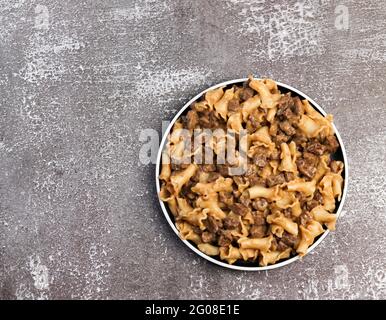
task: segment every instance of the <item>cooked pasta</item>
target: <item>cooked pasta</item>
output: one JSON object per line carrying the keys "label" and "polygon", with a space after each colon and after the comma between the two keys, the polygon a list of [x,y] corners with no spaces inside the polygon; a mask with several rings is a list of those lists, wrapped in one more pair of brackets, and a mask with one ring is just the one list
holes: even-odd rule
{"label": "cooked pasta", "polygon": [[[334,133],[331,114],[325,117],[315,110],[308,101],[287,93],[281,93],[276,83],[269,79],[259,80],[251,78],[241,86],[236,85],[219,88],[207,92],[200,100],[193,103],[187,113],[174,124],[162,156],[162,163],[159,177],[161,184],[160,199],[166,203],[174,217],[176,226],[182,239],[191,241],[204,253],[232,264],[238,261],[266,266],[296,255],[304,256],[317,238],[327,230],[336,230],[336,204],[342,197],[344,179],[342,175],[344,167],[343,162],[333,160],[333,155],[340,148]],[[206,142],[204,146],[190,145],[192,141]],[[185,135],[199,131],[198,139]],[[235,167],[242,168],[241,174],[233,174]],[[247,150],[242,150],[241,145],[245,142]],[[204,162],[213,157],[212,162]]]}

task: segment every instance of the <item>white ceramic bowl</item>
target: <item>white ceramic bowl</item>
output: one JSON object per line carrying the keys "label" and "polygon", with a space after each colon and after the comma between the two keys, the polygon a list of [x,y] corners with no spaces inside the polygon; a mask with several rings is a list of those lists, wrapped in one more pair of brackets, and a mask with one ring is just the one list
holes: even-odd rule
{"label": "white ceramic bowl", "polygon": [[[298,255],[275,264],[262,267],[257,265],[257,263],[251,263],[251,267],[246,264],[240,265],[235,264],[231,265],[213,257],[207,255],[199,250],[194,243],[187,240],[182,240],[179,236],[179,232],[175,226],[173,216],[165,203],[159,200],[161,207],[166,219],[171,227],[183,243],[200,256],[213,263],[226,268],[230,269],[246,271],[259,271],[275,269],[287,265],[296,261],[300,258]],[[175,116],[166,130],[161,141],[156,164],[156,183],[157,197],[160,191],[160,185],[159,176],[161,165],[161,155],[168,135],[172,127],[177,120],[193,102],[197,100],[208,91],[221,87],[225,87],[234,84],[241,84],[248,80],[247,78],[231,80],[213,86],[201,92],[187,102]],[[344,162],[344,182],[342,196],[339,202],[336,210],[337,218],[339,218],[346,197],[348,186],[348,162],[344,146],[340,135],[334,124],[333,126],[335,133],[340,145],[340,148],[337,152],[338,156],[337,159]],[[292,92],[304,99],[307,99],[313,107],[323,115],[326,116],[326,112],[313,100],[305,94],[298,90],[288,85],[276,81],[277,84],[281,92]],[[327,230],[308,248],[307,253],[308,254],[318,246],[328,234],[330,230]]]}

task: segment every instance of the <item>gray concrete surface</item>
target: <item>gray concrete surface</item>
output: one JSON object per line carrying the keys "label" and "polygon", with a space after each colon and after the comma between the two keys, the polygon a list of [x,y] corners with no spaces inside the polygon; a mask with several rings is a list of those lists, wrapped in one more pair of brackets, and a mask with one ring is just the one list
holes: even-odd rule
{"label": "gray concrete surface", "polygon": [[[0,0],[0,299],[88,299],[184,298],[319,299],[386,298],[386,77],[386,7],[384,1],[279,1],[249,0],[205,1],[105,0],[101,1],[55,0]],[[344,212],[337,229],[305,260],[271,272],[247,273],[224,270],[199,258],[181,243],[168,226],[158,206],[154,183],[154,165],[140,165],[138,153],[142,143],[138,138],[142,128],[152,128],[160,132],[162,120],[170,120],[175,112],[192,96],[208,86],[225,80],[243,77],[252,72],[259,76],[268,76],[303,90],[335,117],[335,122],[345,142],[350,164],[350,188]],[[339,18],[348,9],[348,21]]]}

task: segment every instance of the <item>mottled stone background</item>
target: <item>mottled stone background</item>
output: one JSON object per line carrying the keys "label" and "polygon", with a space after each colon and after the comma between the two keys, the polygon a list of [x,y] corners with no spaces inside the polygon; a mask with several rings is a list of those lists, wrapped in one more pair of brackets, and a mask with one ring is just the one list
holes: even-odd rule
{"label": "mottled stone background", "polygon": [[[384,1],[326,1],[202,0],[198,1],[114,0],[87,1],[69,0],[0,0],[0,298],[7,299],[94,299],[178,298],[325,299],[386,298],[386,76],[386,7]],[[335,116],[335,122],[345,142],[350,164],[350,186],[344,212],[337,229],[307,259],[275,271],[255,273],[228,271],[209,263],[198,257],[180,242],[167,224],[159,208],[154,183],[154,165],[140,165],[138,154],[142,144],[138,139],[141,128],[152,128],[161,133],[161,120],[169,120],[184,103],[201,90],[220,81],[242,77],[251,72],[259,76],[268,76],[303,90]],[[347,8],[349,15],[348,30],[339,17]]]}

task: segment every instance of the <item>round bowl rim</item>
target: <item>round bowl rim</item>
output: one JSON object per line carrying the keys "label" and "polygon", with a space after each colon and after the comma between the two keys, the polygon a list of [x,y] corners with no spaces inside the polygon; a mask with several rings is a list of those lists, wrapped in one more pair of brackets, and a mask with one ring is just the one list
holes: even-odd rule
{"label": "round bowl rim", "polygon": [[[197,254],[203,258],[217,265],[230,269],[242,271],[261,271],[270,270],[282,267],[302,258],[298,255],[293,257],[272,265],[254,267],[232,265],[213,258],[200,251],[199,249],[186,240],[181,239],[179,232],[171,218],[164,202],[159,199],[160,185],[159,176],[161,161],[161,157],[165,142],[172,127],[177,120],[188,107],[205,93],[211,90],[227,86],[231,84],[242,83],[248,80],[248,78],[239,78],[241,79],[228,80],[212,86],[200,92],[187,102],[177,113],[169,124],[162,137],[156,160],[156,176],[155,174],[157,195],[163,213],[170,226],[181,241]],[[337,219],[339,218],[347,195],[348,185],[348,162],[345,148],[339,132],[333,122],[332,124],[336,137],[337,137],[343,157],[345,178],[342,195],[339,205],[336,211]],[[327,115],[323,108],[307,95],[292,86],[274,80],[277,85],[297,94],[310,102],[312,106],[318,110],[323,116]],[[306,255],[315,249],[325,238],[329,234],[329,230],[326,230],[307,250]],[[262,80],[262,78],[253,78],[257,80]]]}

